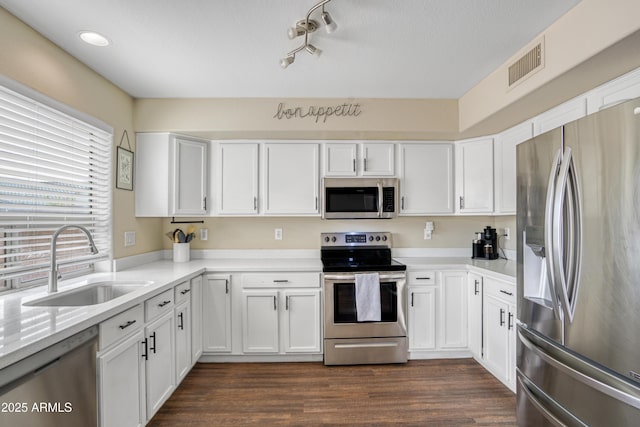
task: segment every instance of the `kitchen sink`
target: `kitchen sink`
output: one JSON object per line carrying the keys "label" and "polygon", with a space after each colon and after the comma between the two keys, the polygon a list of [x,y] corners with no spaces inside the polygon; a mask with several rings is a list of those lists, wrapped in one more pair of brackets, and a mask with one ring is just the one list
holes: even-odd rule
{"label": "kitchen sink", "polygon": [[81,306],[94,305],[104,303],[125,295],[129,293],[140,289],[153,283],[150,281],[101,281],[91,283],[83,287],[47,296],[39,299],[24,303],[23,306]]}

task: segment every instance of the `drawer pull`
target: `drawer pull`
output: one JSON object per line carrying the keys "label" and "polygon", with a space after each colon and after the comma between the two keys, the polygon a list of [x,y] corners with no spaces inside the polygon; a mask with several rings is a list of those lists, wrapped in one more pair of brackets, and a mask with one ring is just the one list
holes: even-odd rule
{"label": "drawer pull", "polygon": [[431,278],[429,277],[416,277],[416,280],[431,280]]}
{"label": "drawer pull", "polygon": [[507,292],[509,291],[503,290],[501,288],[500,292],[509,296],[513,296],[513,293],[511,292]]}
{"label": "drawer pull", "polygon": [[287,283],[290,281],[286,279],[274,279],[273,282],[276,283]]}
{"label": "drawer pull", "polygon": [[146,337],[142,342],[144,348],[142,356],[145,360],[148,360],[148,340]]}
{"label": "drawer pull", "polygon": [[191,289],[184,289],[186,290],[182,290],[180,293],[183,295],[184,295],[190,292]]}
{"label": "drawer pull", "polygon": [[153,339],[153,346],[150,346],[149,350],[153,351],[154,354],[156,354],[156,332],[155,332],[149,337]]}
{"label": "drawer pull", "polygon": [[171,303],[171,301],[169,300],[165,301],[162,301],[164,302],[158,304],[158,307],[163,307]]}
{"label": "drawer pull", "polygon": [[184,330],[184,316],[182,311],[178,316],[179,320],[178,328],[182,330]]}
{"label": "drawer pull", "polygon": [[132,325],[137,322],[135,321],[137,320],[129,320],[128,322],[123,325],[121,325],[118,327],[122,330],[123,330]]}

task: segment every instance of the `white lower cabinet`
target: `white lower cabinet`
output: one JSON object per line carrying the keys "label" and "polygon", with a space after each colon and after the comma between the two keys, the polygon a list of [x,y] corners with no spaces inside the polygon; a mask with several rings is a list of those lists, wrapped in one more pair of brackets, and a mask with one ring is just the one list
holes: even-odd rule
{"label": "white lower cabinet", "polygon": [[516,314],[515,293],[515,286],[511,283],[506,282],[490,277],[484,276],[483,281],[483,350],[482,361],[486,368],[494,375],[514,391],[515,389],[515,369],[516,365],[515,342],[515,318]]}
{"label": "white lower cabinet", "polygon": [[230,353],[232,350],[232,337],[231,294],[231,278],[227,275],[205,275],[202,286],[202,327],[203,353]]}
{"label": "white lower cabinet", "polygon": [[[100,324],[100,350],[97,356],[98,382],[99,425],[103,427],[137,427],[145,425],[145,364],[142,344],[144,340],[143,323],[143,307],[139,305]],[[104,342],[104,338],[111,334],[115,336],[108,342]]]}
{"label": "white lower cabinet", "polygon": [[246,274],[242,276],[242,351],[246,354],[274,354],[321,353],[321,313],[319,273],[267,273],[265,274]]}
{"label": "white lower cabinet", "polygon": [[168,312],[149,324],[145,328],[145,338],[147,341],[147,359],[145,365],[146,391],[146,411],[147,421],[151,419],[156,412],[169,397],[176,388],[175,371],[174,315],[172,307]]}
{"label": "white lower cabinet", "polygon": [[175,308],[174,312],[175,316],[174,325],[175,323],[175,363],[176,385],[180,383],[191,369],[192,365],[192,324],[191,301],[190,293],[192,292],[191,281],[186,281],[174,287]]}
{"label": "white lower cabinet", "polygon": [[191,290],[190,294],[191,304],[191,367],[195,364],[203,353],[203,339],[202,320],[203,310],[202,295],[203,275],[191,279]]}
{"label": "white lower cabinet", "polygon": [[483,276],[476,273],[470,272],[468,276],[468,341],[469,347],[475,359],[482,359],[482,327],[483,323],[482,310],[482,302],[483,294],[482,290],[483,282]]}
{"label": "white lower cabinet", "polygon": [[467,271],[412,271],[407,274],[408,278],[408,329],[410,358],[446,357],[447,354],[454,356],[459,355],[468,355],[467,336]]}
{"label": "white lower cabinet", "polygon": [[409,305],[408,312],[408,325],[409,345],[410,351],[419,350],[435,350],[436,346],[436,312],[437,290],[436,286],[408,286],[409,295],[408,300]]}

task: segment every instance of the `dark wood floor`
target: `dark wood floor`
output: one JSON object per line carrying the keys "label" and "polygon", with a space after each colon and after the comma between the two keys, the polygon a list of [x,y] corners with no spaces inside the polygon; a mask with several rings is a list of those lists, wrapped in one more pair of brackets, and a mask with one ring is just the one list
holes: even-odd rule
{"label": "dark wood floor", "polygon": [[441,360],[411,361],[405,365],[325,366],[320,363],[287,363],[197,364],[180,386],[150,422],[148,426],[236,426],[254,425],[265,426],[338,425],[467,426],[473,425],[496,426],[515,426],[515,395],[472,359]]}

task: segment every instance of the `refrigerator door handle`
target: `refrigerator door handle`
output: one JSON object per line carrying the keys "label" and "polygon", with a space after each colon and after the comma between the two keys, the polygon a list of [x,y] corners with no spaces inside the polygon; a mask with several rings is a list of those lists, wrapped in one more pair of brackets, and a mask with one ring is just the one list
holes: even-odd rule
{"label": "refrigerator door handle", "polygon": [[556,192],[558,171],[561,164],[562,150],[560,147],[555,154],[549,177],[546,197],[545,210],[545,234],[544,238],[546,270],[548,283],[550,288],[551,300],[555,317],[561,320],[563,319],[563,313],[559,303],[556,288],[556,281],[554,275],[554,257],[555,253],[553,249],[554,221],[556,214],[554,211],[554,197]]}
{"label": "refrigerator door handle", "polygon": [[518,324],[518,336],[521,343],[547,363],[563,373],[597,391],[640,410],[640,389],[586,361],[560,348],[555,344],[539,338]]}
{"label": "refrigerator door handle", "polygon": [[[579,426],[589,427],[568,411],[555,402],[555,401],[526,378],[526,376],[517,370],[517,381],[519,386],[519,391],[522,391],[524,395],[531,404],[552,424],[557,427]],[[549,408],[552,408],[561,415],[555,415]],[[565,423],[560,417],[568,419],[570,424]]]}
{"label": "refrigerator door handle", "polygon": [[553,273],[557,295],[565,314],[571,323],[573,321],[578,290],[581,253],[582,216],[581,209],[581,197],[571,148],[566,146],[558,175],[559,180],[555,190],[553,205],[554,214],[552,230]]}

